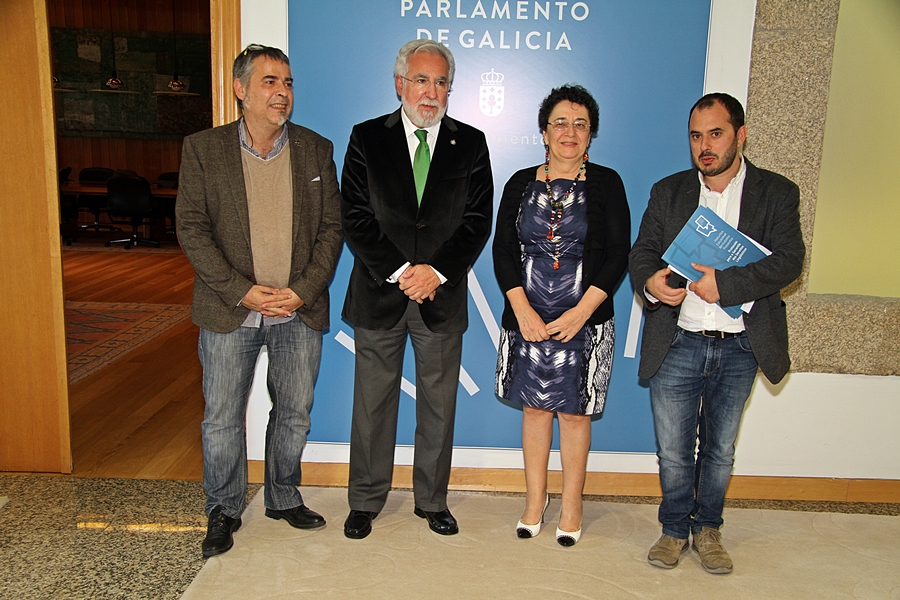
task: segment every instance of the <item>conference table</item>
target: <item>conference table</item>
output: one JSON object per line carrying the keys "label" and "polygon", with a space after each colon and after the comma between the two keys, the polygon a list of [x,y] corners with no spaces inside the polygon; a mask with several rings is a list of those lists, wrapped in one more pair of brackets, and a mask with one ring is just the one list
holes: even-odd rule
{"label": "conference table", "polygon": [[[59,185],[60,194],[71,195],[86,195],[107,196],[107,187],[105,183],[98,185],[85,184],[74,182]],[[178,192],[177,188],[162,187],[156,184],[151,184],[151,193],[154,197],[165,198],[175,198]]]}
{"label": "conference table", "polygon": [[[79,195],[88,196],[107,196],[108,192],[107,186],[105,182],[99,182],[96,184],[87,183],[69,182],[59,184],[60,197],[65,196],[75,196]],[[154,183],[151,186],[151,195],[155,198],[157,202],[167,206],[168,210],[164,211],[172,222],[172,226],[165,230],[169,232],[174,232],[174,210],[172,209],[178,192],[178,188],[164,187]]]}

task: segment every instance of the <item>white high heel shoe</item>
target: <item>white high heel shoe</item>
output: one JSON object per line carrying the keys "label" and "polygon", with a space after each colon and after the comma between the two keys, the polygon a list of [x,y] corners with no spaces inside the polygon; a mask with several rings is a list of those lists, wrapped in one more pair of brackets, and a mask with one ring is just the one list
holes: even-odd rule
{"label": "white high heel shoe", "polygon": [[516,529],[517,536],[522,539],[527,539],[535,537],[540,533],[544,519],[544,515],[549,505],[549,493],[547,493],[546,498],[545,505],[542,512],[540,521],[536,524],[531,525],[525,524],[521,521],[518,521]]}
{"label": "white high heel shoe", "polygon": [[577,531],[570,532],[564,531],[557,527],[556,536],[557,541],[561,546],[568,547],[574,546],[580,539],[582,530],[581,526]]}

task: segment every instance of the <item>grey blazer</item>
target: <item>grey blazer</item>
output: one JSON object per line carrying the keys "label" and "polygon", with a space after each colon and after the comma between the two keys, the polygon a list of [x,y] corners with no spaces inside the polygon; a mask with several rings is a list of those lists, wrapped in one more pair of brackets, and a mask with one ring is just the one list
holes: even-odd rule
{"label": "grey blazer", "polygon": [[[250,311],[239,303],[255,282],[250,240],[249,215],[241,161],[238,122],[189,135],[184,141],[176,209],[176,224],[179,242],[196,272],[193,293],[192,319],[195,324],[212,331],[226,333],[239,327]],[[311,328],[321,330],[329,326],[329,300],[327,286],[334,272],[343,241],[340,218],[340,198],[331,142],[306,128],[288,123],[293,195],[293,248],[289,286],[305,303],[297,312],[300,319]]]}
{"label": "grey blazer", "polygon": [[[764,375],[773,383],[778,383],[790,368],[785,306],[779,292],[801,274],[805,251],[799,220],[799,189],[793,182],[778,174],[757,168],[748,161],[742,196],[738,229],[773,252],[769,257],[743,267],[732,267],[715,273],[722,305],[729,306],[755,301],[753,308],[744,318],[749,343]],[[698,205],[700,188],[697,171],[693,169],[671,175],[655,184],[635,242],[629,256],[630,277],[635,290],[641,292],[650,276],[667,265],[660,258]],[[646,311],[642,340],[639,377],[651,378],[661,365],[675,336],[680,309],[660,303]],[[669,279],[669,286],[684,287],[685,279],[673,273]]]}

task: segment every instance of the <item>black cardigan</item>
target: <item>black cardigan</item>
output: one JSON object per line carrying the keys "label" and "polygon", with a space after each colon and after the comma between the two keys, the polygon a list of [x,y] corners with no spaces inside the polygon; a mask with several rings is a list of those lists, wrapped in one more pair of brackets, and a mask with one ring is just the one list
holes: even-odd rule
{"label": "black cardigan", "polygon": [[[614,170],[588,162],[586,166],[587,230],[583,258],[583,290],[592,285],[606,292],[608,296],[594,312],[588,322],[593,325],[599,325],[613,317],[613,292],[626,270],[630,245],[630,213],[622,180]],[[505,292],[523,286],[522,277],[523,266],[517,228],[517,221],[526,188],[535,178],[538,165],[517,171],[505,185],[497,215],[497,222],[492,250],[495,275],[504,297],[505,304],[502,319],[503,329],[518,330],[518,323]]]}

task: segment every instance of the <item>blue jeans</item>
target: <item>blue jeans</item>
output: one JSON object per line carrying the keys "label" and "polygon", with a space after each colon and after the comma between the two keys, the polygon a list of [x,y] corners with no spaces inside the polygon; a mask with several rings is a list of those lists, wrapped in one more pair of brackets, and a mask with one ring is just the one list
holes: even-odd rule
{"label": "blue jeans", "polygon": [[[758,367],[745,333],[738,337],[722,339],[709,337],[679,329],[660,369],[650,380],[650,394],[658,451],[660,478],[663,496],[658,515],[665,535],[686,540],[691,532],[697,532],[703,527],[719,528],[723,522],[722,516],[725,492],[730,479],[734,461],[735,443],[745,403],[750,393]],[[699,448],[695,456],[699,436]]]}
{"label": "blue jeans", "polygon": [[286,323],[256,328],[240,327],[226,335],[200,328],[198,351],[203,369],[204,419],[202,425],[202,439],[204,463],[203,482],[207,495],[206,510],[207,514],[216,506],[222,506],[226,515],[237,519],[244,510],[247,481],[246,412],[255,367],[260,349],[265,345],[268,355],[267,386],[272,405],[267,426],[265,448],[264,499],[266,508],[283,510],[302,505],[303,499],[297,488],[301,478],[300,460],[309,429],[314,386],[320,364],[322,332],[309,328],[299,318]]}

